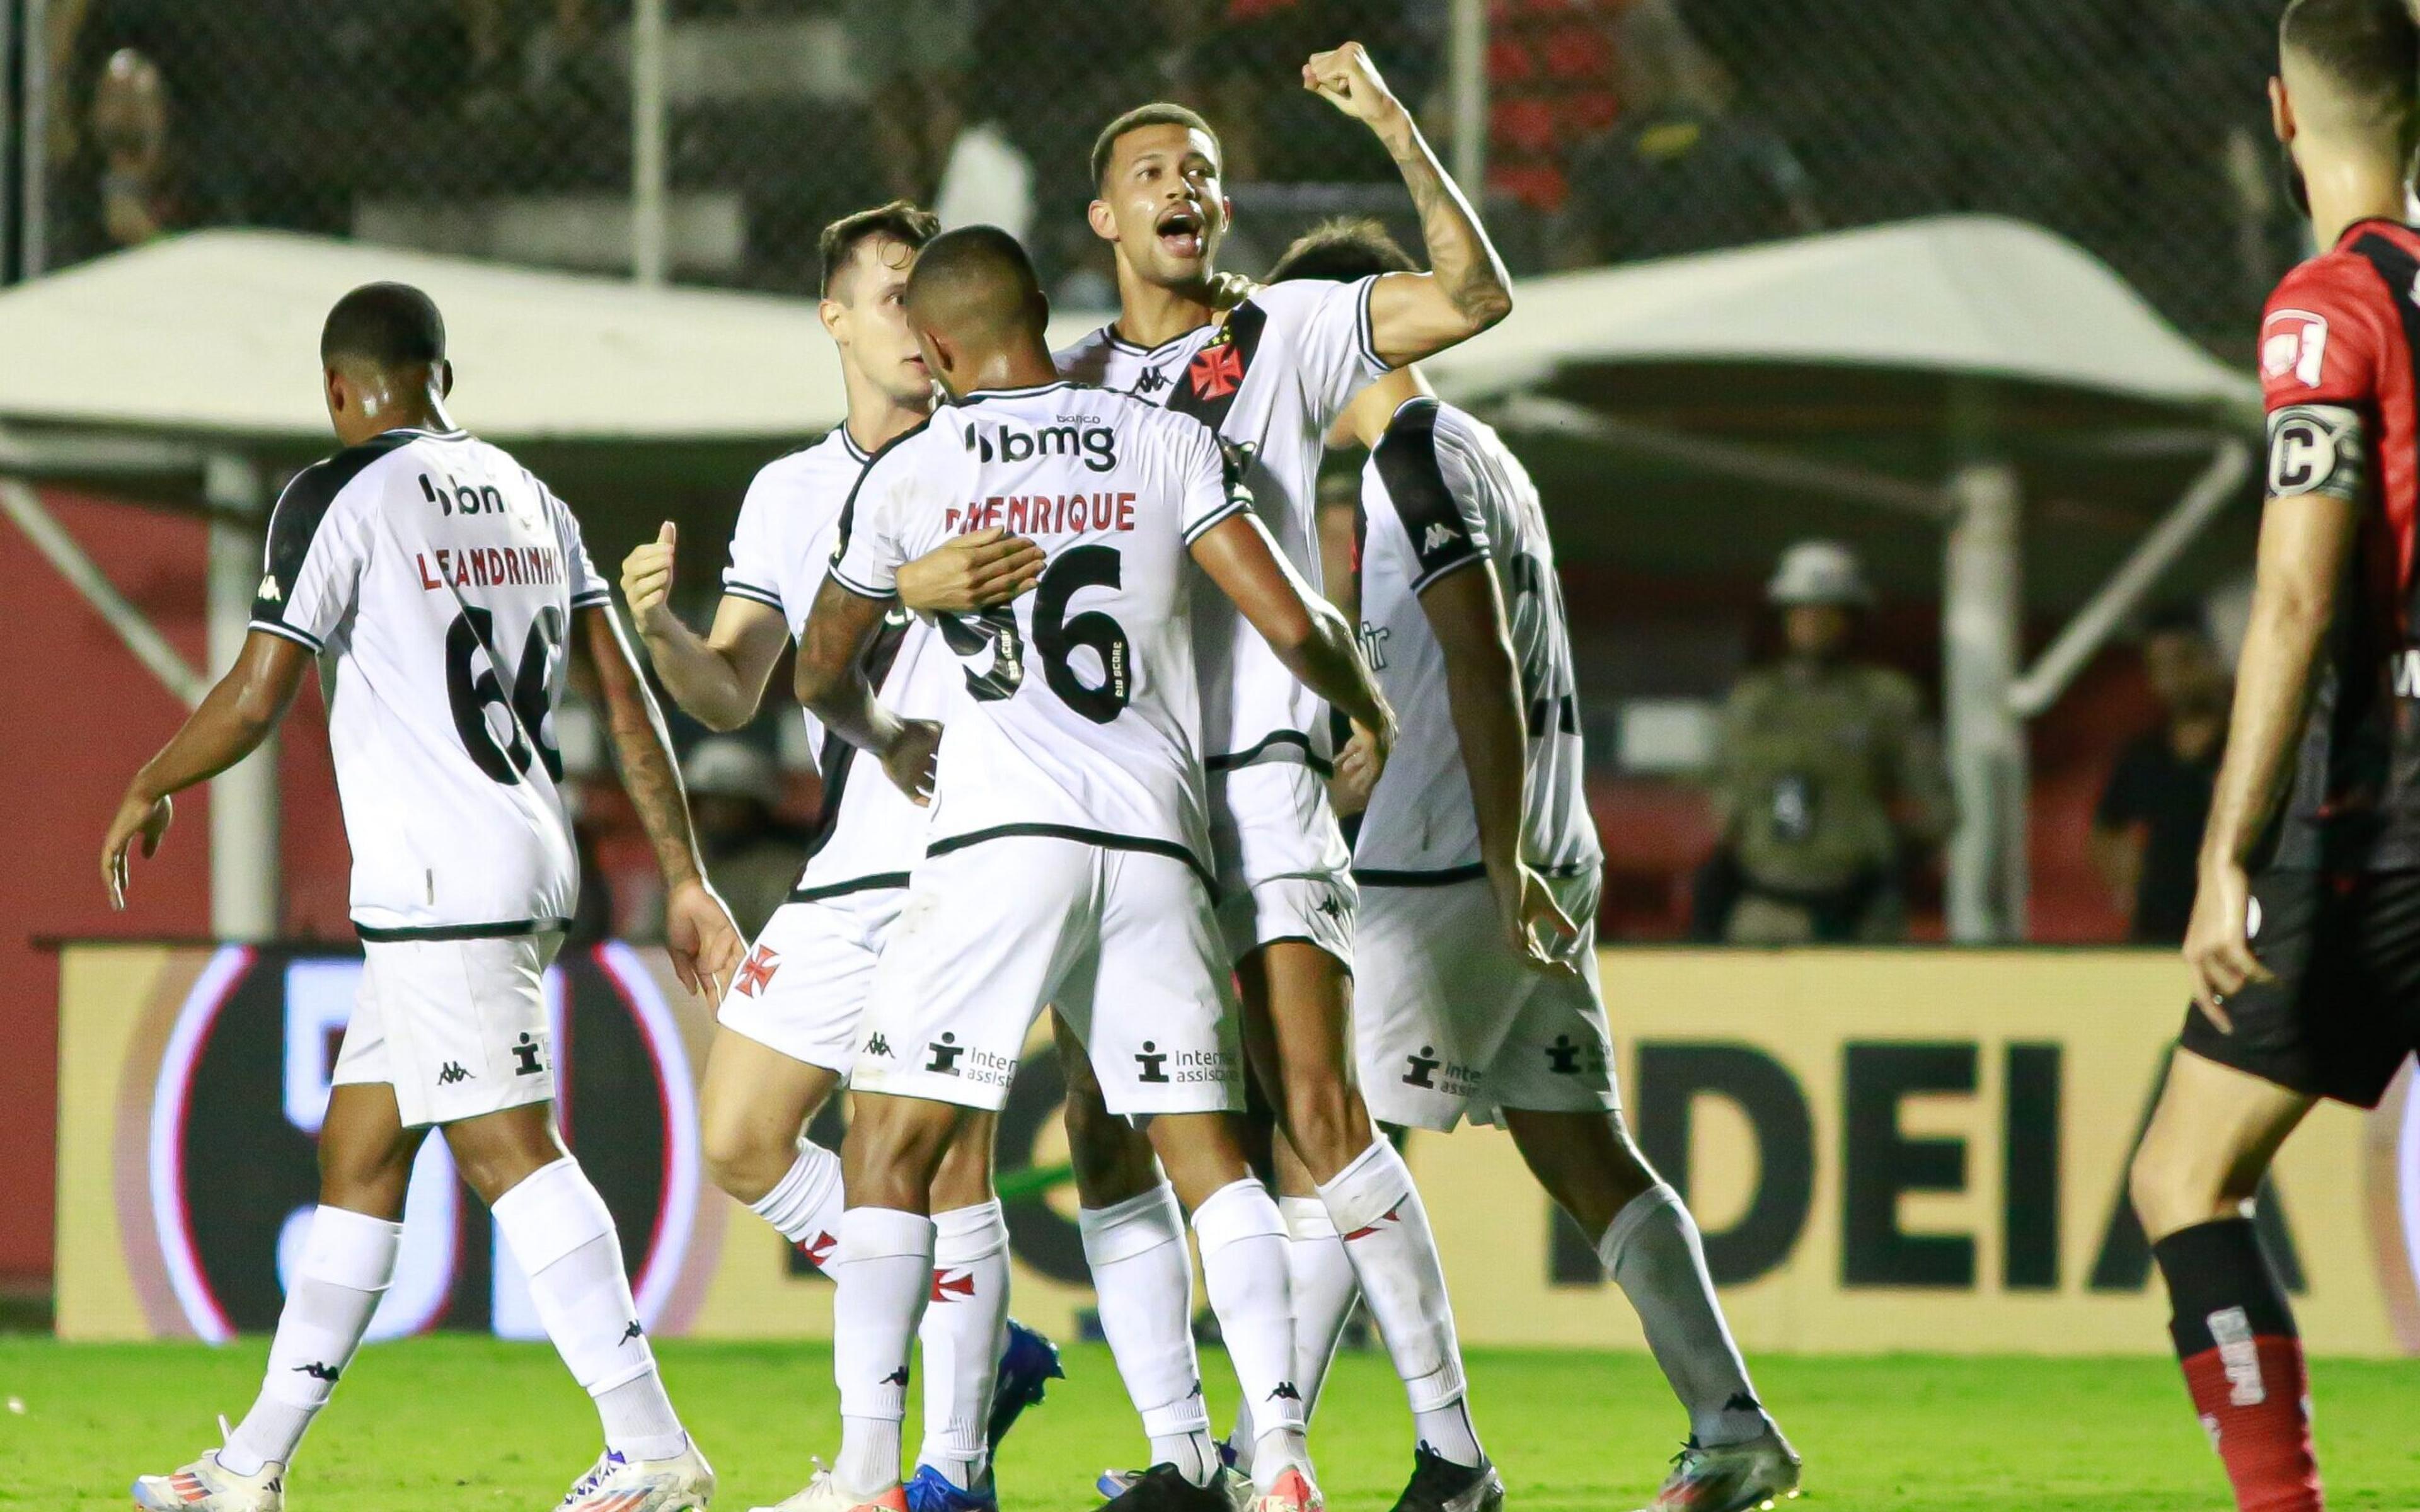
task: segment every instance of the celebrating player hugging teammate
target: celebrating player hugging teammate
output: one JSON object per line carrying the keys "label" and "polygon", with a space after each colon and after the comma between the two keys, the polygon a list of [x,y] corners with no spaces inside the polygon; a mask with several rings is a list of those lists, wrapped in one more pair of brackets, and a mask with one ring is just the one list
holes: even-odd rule
{"label": "celebrating player hugging teammate", "polygon": [[[1024,253],[1004,232],[978,226],[939,237],[919,255],[906,292],[908,319],[950,402],[872,460],[843,514],[841,549],[809,615],[798,661],[799,697],[830,729],[878,758],[902,790],[934,803],[924,858],[876,971],[856,1045],[857,1114],[844,1149],[848,1205],[835,1258],[835,1361],[845,1430],[839,1463],[798,1504],[811,1512],[905,1506],[897,1473],[908,1342],[927,1299],[935,1241],[933,1180],[967,1111],[1001,1108],[1032,1022],[1050,1006],[1114,1116],[1138,1119],[1194,1221],[1213,1309],[1261,1425],[1255,1504],[1265,1512],[1308,1512],[1320,1505],[1303,1435],[1282,1219],[1247,1166],[1241,1139],[1242,1037],[1211,906],[1210,838],[1191,614],[1199,594],[1188,556],[1264,640],[1275,663],[1348,713],[1382,762],[1393,725],[1344,620],[1302,584],[1252,513],[1233,455],[1203,424],[1134,398],[1057,378],[1043,336],[1047,307]],[[943,640],[964,664],[968,696],[942,740],[927,721],[903,719],[875,700],[864,658],[896,598],[898,570],[997,501],[1107,496],[1117,507],[1065,511],[1034,592],[1008,607],[943,620]],[[1106,430],[1097,449],[1033,445],[1044,432]]]}
{"label": "celebrating player hugging teammate", "polygon": [[540,1321],[599,1412],[607,1449],[564,1500],[565,1512],[672,1512],[706,1505],[715,1479],[668,1402],[634,1304],[613,1217],[555,1132],[553,1046],[540,982],[574,911],[579,877],[553,730],[573,645],[592,660],[624,779],[665,878],[667,945],[684,984],[720,995],[743,949],[725,908],[706,885],[668,739],[566,506],[507,454],[452,426],[442,405],[453,382],[439,311],[418,289],[379,283],[350,292],[329,313],[321,337],[322,390],[342,451],[299,473],[275,504],[250,633],[236,665],[132,783],[105,841],[101,866],[114,902],[123,907],[130,845],[152,855],[170,822],[169,796],[230,767],[274,730],[315,656],[327,682],[331,746],[353,868],[349,904],[365,952],[359,999],[337,1057],[320,1144],[321,1190],[280,1318],[260,1395],[224,1446],[172,1474],[137,1480],[135,1504],[160,1512],[277,1512],[295,1448],[348,1366],[396,1268],[407,1180],[427,1130],[440,1127],[461,1174],[479,1194],[524,1275]]}
{"label": "celebrating player hugging teammate", "polygon": [[[1758,1402],[1715,1298],[1694,1220],[1637,1150],[1620,1117],[1593,934],[1603,855],[1587,805],[1570,637],[1542,504],[1526,471],[1490,426],[1435,397],[1415,366],[1373,382],[1342,414],[1338,437],[1369,449],[1360,489],[1357,609],[1366,641],[1386,647],[1377,675],[1404,726],[1393,760],[1373,790],[1351,766],[1340,773],[1340,807],[1359,811],[1353,875],[1364,890],[1356,988],[1357,1065],[1373,1114],[1386,1124],[1451,1132],[1464,1117],[1503,1125],[1552,1196],[1578,1225],[1638,1312],[1652,1350],[1690,1413],[1690,1440],[1652,1505],[1661,1512],[1731,1512],[1795,1493],[1799,1462]],[[1374,223],[1342,223],[1309,234],[1283,255],[1271,279],[1356,280],[1408,269],[1411,261]],[[1342,1288],[1297,1299],[1299,1333],[1333,1340],[1354,1300]]]}
{"label": "celebrating player hugging teammate", "polygon": [[[1373,1128],[1346,1068],[1356,893],[1349,856],[1323,784],[1331,768],[1326,713],[1225,606],[1205,596],[1196,612],[1220,932],[1241,984],[1256,1064],[1286,1136],[1278,1150],[1295,1292],[1331,1297],[1360,1288],[1415,1410],[1415,1470],[1401,1512],[1487,1512],[1503,1495],[1466,1412],[1465,1378],[1436,1243],[1406,1165]],[[1431,270],[1352,282],[1280,281],[1219,311],[1214,262],[1230,220],[1217,137],[1196,114],[1172,104],[1145,105],[1109,123],[1093,149],[1091,224],[1115,254],[1120,318],[1059,357],[1063,373],[1202,420],[1244,458],[1256,509],[1295,569],[1317,584],[1312,488],[1330,424],[1372,378],[1476,335],[1510,310],[1509,279],[1478,222],[1361,48],[1350,43],[1305,64],[1303,85],[1369,128],[1397,163],[1419,211]],[[1152,1441],[1153,1470],[1106,1480],[1119,1509],[1226,1512],[1238,1490],[1208,1437],[1187,1319],[1190,1277],[1180,1214],[1139,1137],[1106,1113],[1098,1088],[1071,1070],[1067,1126],[1082,1204],[1079,1219],[1107,1336]],[[1227,1458],[1255,1473],[1262,1402],[1248,1393],[1247,1413],[1225,1447]],[[1295,1381],[1324,1375],[1335,1335],[1296,1338]]]}
{"label": "celebrating player hugging teammate", "polygon": [[[706,1158],[718,1182],[823,1266],[838,1241],[843,1185],[838,1157],[801,1136],[802,1128],[850,1072],[867,989],[924,846],[925,812],[877,771],[858,771],[860,752],[809,715],[824,785],[822,813],[791,900],[764,929],[723,1002],[701,1100]],[[624,594],[666,688],[682,708],[716,729],[736,729],[753,717],[783,644],[802,628],[837,542],[843,507],[869,455],[923,422],[932,406],[933,382],[904,316],[903,297],[916,253],[938,229],[930,213],[895,202],[838,220],[822,235],[822,318],[839,354],[848,404],[847,420],[817,444],[767,465],[745,496],[713,627],[701,639],[667,608],[676,558],[674,527],[630,553],[623,568]],[[935,1179],[936,1289],[918,1334],[927,1380],[925,1437],[908,1498],[915,1512],[975,1512],[997,1504],[988,1460],[1001,1435],[1060,1369],[1049,1343],[1008,1319],[1008,1231],[991,1186],[992,1117],[969,1119]],[[1041,552],[995,531],[957,537],[899,572],[902,603],[921,614],[984,609],[1032,585]],[[868,651],[868,674],[892,710],[918,721],[944,720],[963,697],[956,664],[928,622],[901,613],[888,619]]]}

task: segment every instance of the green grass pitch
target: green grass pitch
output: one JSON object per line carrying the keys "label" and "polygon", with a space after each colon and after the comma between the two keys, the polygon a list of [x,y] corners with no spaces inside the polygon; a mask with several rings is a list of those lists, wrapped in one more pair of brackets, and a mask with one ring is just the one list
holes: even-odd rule
{"label": "green grass pitch", "polygon": [[[1937,1512],[2210,1512],[2227,1504],[2219,1468],[2187,1410],[2175,1367],[2164,1361],[1919,1357],[1760,1361],[1760,1384],[1809,1461],[1807,1510]],[[590,1408],[545,1347],[449,1335],[369,1348],[354,1365],[289,1481],[288,1505],[302,1512],[548,1509],[597,1451]],[[214,1442],[213,1413],[240,1412],[256,1383],[264,1340],[217,1350],[194,1346],[64,1346],[34,1337],[0,1338],[0,1504],[55,1511],[123,1507],[133,1473],[169,1470]],[[1511,1486],[1510,1512],[1626,1512],[1644,1502],[1683,1429],[1679,1412],[1651,1362],[1641,1355],[1479,1351],[1470,1360],[1478,1421]],[[658,1346],[674,1396],[721,1474],[718,1508],[768,1505],[804,1483],[810,1454],[830,1455],[838,1434],[827,1351],[819,1347],[667,1341]],[[2314,1367],[2320,1455],[2335,1509],[2420,1507],[2420,1365],[2321,1361]],[[1013,1512],[1080,1512],[1096,1504],[1090,1480],[1104,1466],[1134,1460],[1141,1443],[1105,1350],[1069,1349],[1069,1378],[1022,1424],[1001,1456],[1002,1504]],[[1380,1357],[1341,1360],[1313,1434],[1326,1492],[1338,1512],[1385,1512],[1408,1470],[1407,1427],[1399,1388]],[[1221,1394],[1222,1359],[1208,1364],[1215,1404]]]}

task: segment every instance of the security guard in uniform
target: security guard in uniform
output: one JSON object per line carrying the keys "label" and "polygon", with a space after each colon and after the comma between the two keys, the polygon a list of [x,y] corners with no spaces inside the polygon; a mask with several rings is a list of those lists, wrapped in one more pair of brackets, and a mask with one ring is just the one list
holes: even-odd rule
{"label": "security guard in uniform", "polygon": [[1953,826],[1953,808],[1937,738],[1924,720],[1917,687],[1897,670],[1852,662],[1847,656],[1857,614],[1872,601],[1856,557],[1840,543],[1818,540],[1792,546],[1768,586],[1768,600],[1779,610],[1787,651],[1779,663],[1748,673],[1731,691],[1711,785],[1723,839],[1699,881],[1697,931],[1702,938],[1760,945],[1891,941],[1904,936],[1905,912],[1899,874],[1904,847],[1938,847]]}

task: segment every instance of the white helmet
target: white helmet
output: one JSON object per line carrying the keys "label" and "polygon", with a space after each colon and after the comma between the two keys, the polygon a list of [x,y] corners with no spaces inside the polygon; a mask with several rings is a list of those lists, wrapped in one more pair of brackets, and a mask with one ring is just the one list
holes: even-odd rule
{"label": "white helmet", "polygon": [[1781,607],[1814,605],[1863,607],[1872,602],[1872,594],[1865,580],[1858,559],[1847,546],[1836,541],[1819,539],[1799,542],[1787,548],[1767,586],[1768,601]]}

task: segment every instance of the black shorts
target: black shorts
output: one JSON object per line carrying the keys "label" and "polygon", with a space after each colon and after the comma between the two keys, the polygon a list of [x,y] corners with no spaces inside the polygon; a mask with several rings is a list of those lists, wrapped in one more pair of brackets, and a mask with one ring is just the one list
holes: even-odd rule
{"label": "black shorts", "polygon": [[2223,1004],[2235,1027],[2222,1034],[2196,1007],[2189,1008],[2180,1043],[2194,1054],[2296,1091],[2366,1108],[2376,1106],[2408,1054],[2420,1047],[2420,871],[2332,873],[2303,870],[2271,870],[2252,879],[2252,949],[2277,980],[2248,984]]}

